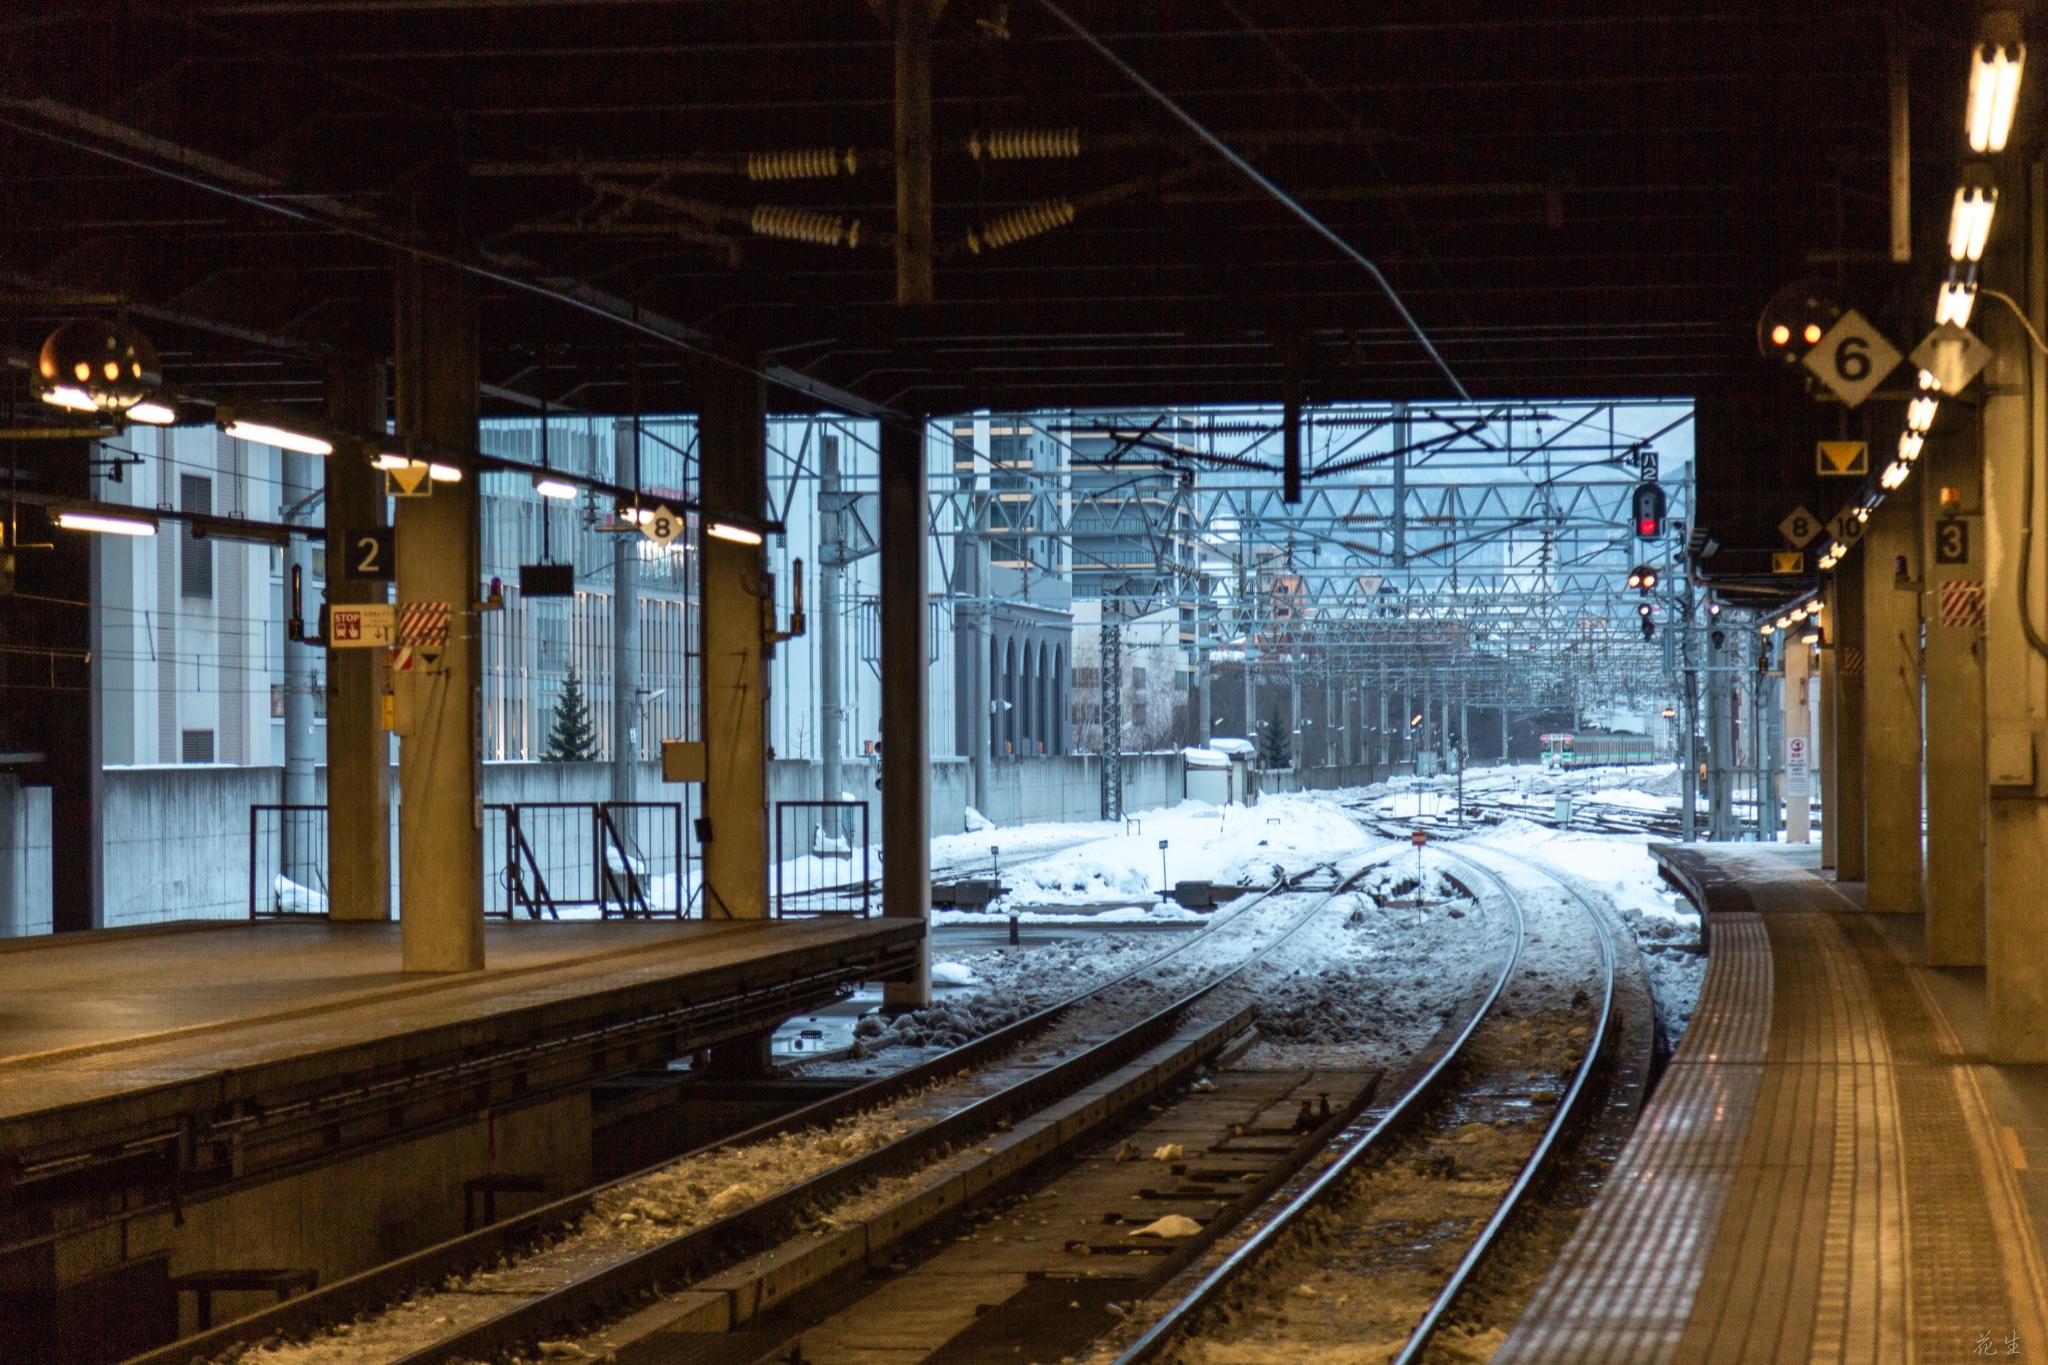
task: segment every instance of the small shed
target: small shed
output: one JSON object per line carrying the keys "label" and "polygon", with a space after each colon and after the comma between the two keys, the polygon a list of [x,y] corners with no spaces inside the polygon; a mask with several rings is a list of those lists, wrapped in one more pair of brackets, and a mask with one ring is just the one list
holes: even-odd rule
{"label": "small shed", "polygon": [[1207,748],[1224,756],[1228,764],[1228,781],[1225,804],[1254,805],[1258,795],[1254,764],[1256,747],[1250,740],[1241,738],[1212,738]]}
{"label": "small shed", "polygon": [[1182,750],[1184,765],[1184,799],[1219,807],[1229,804],[1231,793],[1231,763],[1227,755],[1214,749],[1189,747]]}

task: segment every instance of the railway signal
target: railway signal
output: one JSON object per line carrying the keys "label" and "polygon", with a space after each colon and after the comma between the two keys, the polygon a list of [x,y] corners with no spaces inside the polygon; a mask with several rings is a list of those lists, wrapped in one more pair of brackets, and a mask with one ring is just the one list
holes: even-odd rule
{"label": "railway signal", "polygon": [[1659,580],[1657,570],[1653,567],[1646,565],[1640,565],[1631,570],[1627,581],[1629,587],[1638,589],[1645,596],[1656,587]]}
{"label": "railway signal", "polygon": [[1638,611],[1643,638],[1647,641],[1653,639],[1655,634],[1655,627],[1653,609],[1647,602],[1638,606]]}
{"label": "railway signal", "polygon": [[1665,493],[1657,483],[1644,481],[1635,488],[1632,500],[1633,519],[1637,538],[1645,540],[1656,540],[1663,534],[1667,505]]}

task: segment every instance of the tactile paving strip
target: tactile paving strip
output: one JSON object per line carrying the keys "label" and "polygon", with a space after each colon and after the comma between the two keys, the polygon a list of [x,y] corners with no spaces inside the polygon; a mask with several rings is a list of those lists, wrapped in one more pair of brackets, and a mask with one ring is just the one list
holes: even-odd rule
{"label": "tactile paving strip", "polygon": [[1693,857],[1711,901],[1751,911],[1714,916],[1713,961],[1692,1028],[1613,1176],[1495,1361],[1711,1365],[1756,1361],[1856,1362],[1967,1360],[1987,1337],[2002,1354],[2014,1325],[2006,1256],[1958,1080],[1962,1059],[1897,954],[1861,913],[1845,912],[1825,881],[1767,858]]}

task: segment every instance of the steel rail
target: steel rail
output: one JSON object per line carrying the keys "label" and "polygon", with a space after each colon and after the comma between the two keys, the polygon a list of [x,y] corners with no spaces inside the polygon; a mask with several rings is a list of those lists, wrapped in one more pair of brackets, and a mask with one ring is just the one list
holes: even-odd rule
{"label": "steel rail", "polygon": [[[1592,923],[1602,954],[1603,990],[1599,1014],[1572,1082],[1523,1168],[1403,1348],[1389,1365],[1416,1365],[1460,1294],[1488,1257],[1528,1190],[1547,1172],[1560,1147],[1562,1136],[1575,1122],[1595,1071],[1608,1049],[1609,1032],[1613,1017],[1616,965],[1613,937],[1604,917],[1588,898],[1554,871],[1538,869],[1580,905]],[[1467,854],[1449,853],[1451,857],[1486,872],[1505,893],[1513,895],[1498,872]]]}
{"label": "steel rail", "polygon": [[1472,863],[1500,888],[1511,915],[1515,939],[1485,997],[1452,1041],[1398,1101],[1282,1209],[1229,1254],[1190,1293],[1170,1308],[1115,1360],[1114,1365],[1139,1365],[1157,1358],[1307,1213],[1321,1204],[1361,1161],[1409,1124],[1434,1095],[1507,988],[1520,963],[1527,939],[1527,925],[1519,901],[1499,878],[1479,864]]}
{"label": "steel rail", "polygon": [[[833,1167],[734,1214],[634,1254],[399,1358],[393,1365],[441,1365],[445,1362],[485,1360],[635,1303],[646,1289],[667,1282],[700,1280],[782,1241],[787,1218],[867,1180],[911,1168],[968,1137],[1061,1101],[1163,1040],[1188,1010],[1285,943],[1361,877],[1368,863],[1327,891],[1293,923],[1249,955],[1126,1028],[1048,1069],[1005,1087],[861,1157]],[[1172,955],[1163,954],[1117,979],[1124,981]],[[1285,883],[1268,894],[1286,893]]]}
{"label": "steel rail", "polygon": [[[1096,985],[937,1056],[520,1215],[427,1248],[130,1359],[127,1365],[179,1365],[274,1335],[304,1336],[367,1311],[376,1311],[419,1290],[492,1263],[501,1256],[545,1240],[587,1213],[600,1195],[707,1150],[753,1145],[790,1132],[828,1125],[845,1116],[895,1100],[943,1078],[985,1064],[1055,1024],[1088,1001],[1212,939],[1274,896],[1302,890],[1301,883],[1335,865],[1324,865],[1256,893],[1169,948]],[[836,1167],[805,1183],[807,1187],[846,1168]],[[820,1185],[808,1191],[811,1198],[830,1191]]]}

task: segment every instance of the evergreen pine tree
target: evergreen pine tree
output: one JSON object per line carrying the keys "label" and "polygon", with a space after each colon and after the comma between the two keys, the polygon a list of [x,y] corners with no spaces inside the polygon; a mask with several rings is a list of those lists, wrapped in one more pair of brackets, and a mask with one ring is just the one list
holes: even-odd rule
{"label": "evergreen pine tree", "polygon": [[1291,751],[1288,735],[1276,710],[1259,726],[1258,759],[1260,768],[1270,771],[1289,768],[1291,761]]}
{"label": "evergreen pine tree", "polygon": [[593,760],[597,757],[596,738],[591,724],[590,713],[582,692],[579,676],[573,665],[566,674],[564,686],[555,706],[543,760],[556,762]]}

